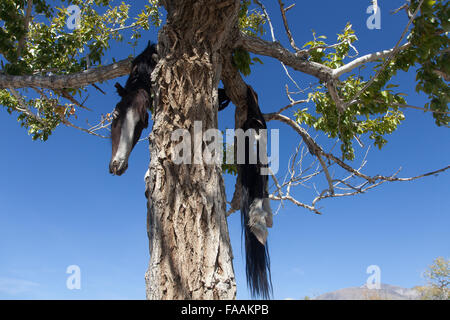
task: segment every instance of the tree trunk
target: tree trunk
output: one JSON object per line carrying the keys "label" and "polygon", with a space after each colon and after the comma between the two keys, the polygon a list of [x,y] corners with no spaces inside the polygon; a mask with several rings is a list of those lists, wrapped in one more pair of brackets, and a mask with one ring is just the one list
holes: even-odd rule
{"label": "tree trunk", "polygon": [[[220,50],[232,26],[236,24],[239,1],[174,1],[161,1],[168,12],[167,23],[160,32],[158,42],[159,63],[153,74],[155,97],[154,123],[150,139],[150,152],[151,158],[147,183],[148,193],[148,230],[151,257],[146,277],[146,294],[148,299],[235,299],[236,287],[232,262],[232,255],[226,218],[225,190],[220,165],[198,164],[175,164],[172,157],[172,148],[180,142],[171,140],[171,133],[177,129],[187,129],[191,134],[192,147],[191,152],[194,156],[194,121],[201,121],[203,131],[217,127],[217,89],[221,74]],[[206,144],[201,143],[202,153]]]}

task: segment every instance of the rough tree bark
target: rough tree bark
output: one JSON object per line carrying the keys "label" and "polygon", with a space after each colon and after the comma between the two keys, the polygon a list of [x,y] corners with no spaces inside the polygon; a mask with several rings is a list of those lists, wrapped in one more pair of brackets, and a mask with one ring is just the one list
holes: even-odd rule
{"label": "rough tree bark", "polygon": [[[187,129],[193,138],[194,121],[201,121],[203,132],[210,128],[217,128],[217,89],[221,76],[221,47],[227,40],[230,28],[237,23],[239,1],[218,1],[214,0],[192,1],[161,1],[167,11],[167,23],[159,33],[158,48],[160,60],[153,74],[155,97],[154,123],[150,140],[150,151],[151,159],[147,181],[148,195],[148,230],[151,256],[146,278],[146,294],[148,299],[235,299],[236,287],[232,261],[232,255],[226,218],[226,199],[221,167],[217,165],[197,164],[175,164],[170,150],[180,141],[171,141],[171,133],[177,129]],[[192,155],[194,155],[194,139],[192,139]],[[202,142],[201,152],[206,148]]]}

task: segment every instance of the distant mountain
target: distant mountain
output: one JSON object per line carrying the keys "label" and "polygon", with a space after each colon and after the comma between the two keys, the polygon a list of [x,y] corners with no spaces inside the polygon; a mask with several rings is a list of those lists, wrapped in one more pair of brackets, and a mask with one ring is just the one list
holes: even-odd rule
{"label": "distant mountain", "polygon": [[417,290],[413,289],[402,288],[402,287],[385,284],[381,284],[380,289],[368,289],[366,285],[359,287],[354,287],[346,288],[331,292],[323,294],[315,298],[315,300],[416,300],[420,299],[421,295]]}

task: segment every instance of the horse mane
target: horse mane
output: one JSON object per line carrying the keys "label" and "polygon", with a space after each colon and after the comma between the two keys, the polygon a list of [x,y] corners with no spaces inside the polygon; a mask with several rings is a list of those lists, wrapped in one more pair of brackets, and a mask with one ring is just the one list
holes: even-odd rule
{"label": "horse mane", "polygon": [[138,113],[141,121],[145,129],[146,128],[148,127],[148,122],[149,118],[147,110],[147,106],[151,103],[151,97],[149,93],[148,92],[141,89],[138,89],[137,96],[134,103],[136,103],[138,107]]}
{"label": "horse mane", "polygon": [[153,44],[149,41],[147,48],[141,53],[133,59],[131,69],[130,75],[126,82],[125,89],[128,92],[134,91],[140,89],[146,90],[149,95],[151,95],[150,91],[151,87],[151,74],[153,70],[156,65],[156,60],[152,55],[157,54],[156,45],[157,44]]}
{"label": "horse mane", "polygon": [[128,107],[132,104],[136,107],[140,117],[140,119],[145,128],[148,126],[148,117],[147,108],[151,103],[152,99],[151,90],[151,75],[157,63],[157,55],[156,44],[153,44],[149,41],[145,50],[133,59],[130,74],[127,80],[124,88],[118,83],[114,84],[120,97],[122,97],[122,101],[128,100],[128,103],[121,103],[115,108],[120,110]]}

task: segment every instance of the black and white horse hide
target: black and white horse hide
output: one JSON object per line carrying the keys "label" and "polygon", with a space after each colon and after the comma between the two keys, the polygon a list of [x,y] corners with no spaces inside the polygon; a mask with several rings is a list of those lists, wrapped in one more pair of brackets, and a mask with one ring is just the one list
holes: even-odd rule
{"label": "black and white horse hide", "polygon": [[[269,298],[271,294],[272,288],[270,272],[270,263],[267,240],[268,232],[267,228],[273,226],[272,213],[268,196],[268,176],[262,172],[263,168],[267,169],[267,161],[261,161],[267,159],[267,147],[265,143],[268,139],[262,139],[261,130],[267,129],[266,123],[258,105],[258,97],[254,90],[248,85],[247,92],[247,113],[246,120],[243,125],[243,131],[252,130],[251,134],[255,135],[256,148],[251,144],[251,140],[246,135],[245,142],[245,163],[239,166],[239,175],[242,188],[241,209],[241,217],[245,240],[246,258],[246,267],[247,281],[252,295],[265,298]],[[256,163],[251,163],[252,156],[251,152],[256,152]],[[261,160],[261,155],[266,158]]]}

